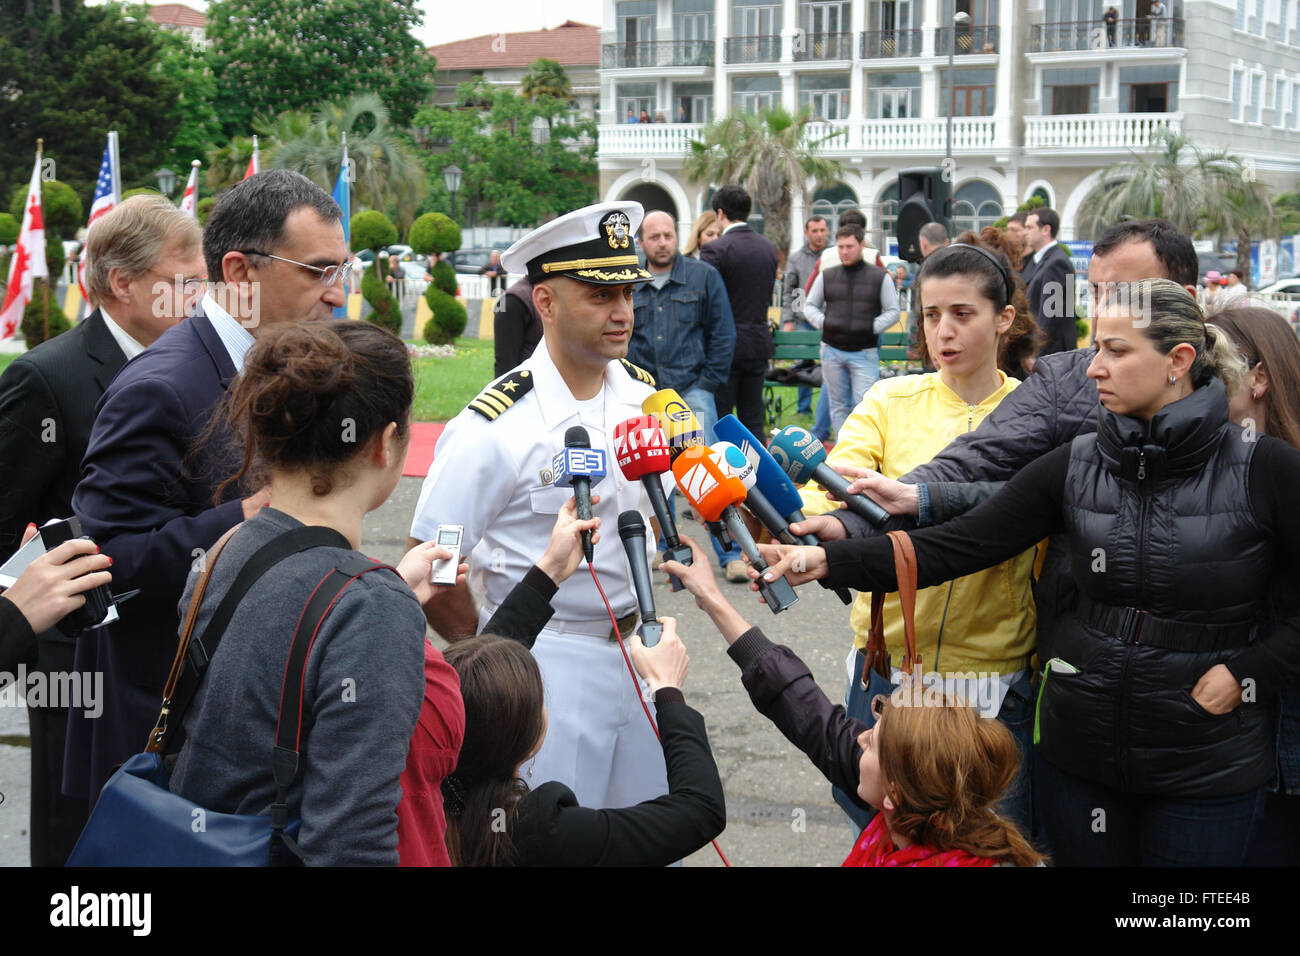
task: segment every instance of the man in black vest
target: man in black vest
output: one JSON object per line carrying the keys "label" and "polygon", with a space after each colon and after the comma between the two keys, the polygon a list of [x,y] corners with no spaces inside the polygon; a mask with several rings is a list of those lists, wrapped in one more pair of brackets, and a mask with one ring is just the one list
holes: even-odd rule
{"label": "man in black vest", "polygon": [[836,241],[841,263],[818,274],[809,292],[805,305],[805,317],[814,327],[822,330],[821,356],[824,388],[828,389],[832,426],[836,433],[879,375],[878,336],[898,321],[899,309],[896,287],[885,270],[865,261],[863,253],[864,232],[859,225],[847,225],[837,230]]}
{"label": "man in black vest", "polygon": [[[25,526],[72,516],[72,500],[90,435],[95,404],[124,364],[143,351],[186,314],[187,307],[202,294],[205,270],[199,225],[162,196],[134,196],[96,222],[87,239],[86,287],[94,309],[83,322],[17,358],[0,377],[0,560],[6,559],[19,547]],[[31,808],[31,863],[35,866],[63,866],[87,818],[87,801],[60,793],[68,711],[64,701],[52,700],[28,708],[32,755]],[[65,674],[73,671],[75,640],[53,629],[40,633],[31,646],[0,646],[0,671],[13,673],[20,662],[29,666],[28,674]],[[95,707],[83,699],[85,711]]]}

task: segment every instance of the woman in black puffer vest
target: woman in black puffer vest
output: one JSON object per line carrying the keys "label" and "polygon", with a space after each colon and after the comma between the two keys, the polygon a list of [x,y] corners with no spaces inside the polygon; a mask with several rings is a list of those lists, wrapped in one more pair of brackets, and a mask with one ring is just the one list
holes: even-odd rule
{"label": "woman in black puffer vest", "polygon": [[[1036,768],[1036,805],[1058,865],[1239,865],[1273,768],[1274,731],[1269,705],[1278,688],[1300,671],[1300,616],[1261,625],[1276,570],[1300,554],[1300,511],[1289,504],[1300,484],[1300,453],[1279,440],[1229,424],[1227,401],[1245,371],[1240,358],[1181,286],[1167,280],[1147,280],[1119,290],[1097,316],[1097,355],[1089,368],[1102,404],[1097,434],[1083,436],[1028,465],[997,494],[960,519],[914,532],[921,588],[998,563],[1047,535],[1068,532],[1079,601],[1050,642],[1058,656],[1047,664],[1035,719],[1041,771]],[[804,563],[792,582],[819,579],[828,587],[895,588],[892,549],[887,539],[829,542],[822,548],[766,547],[774,575]]]}

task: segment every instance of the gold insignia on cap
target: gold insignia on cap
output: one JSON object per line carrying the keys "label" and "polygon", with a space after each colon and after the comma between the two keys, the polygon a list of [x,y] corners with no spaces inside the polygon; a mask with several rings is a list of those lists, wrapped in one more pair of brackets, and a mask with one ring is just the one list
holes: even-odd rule
{"label": "gold insignia on cap", "polygon": [[627,282],[644,281],[651,277],[647,273],[640,269],[625,268],[617,271],[613,271],[601,269],[584,269],[576,271],[573,275],[582,278],[588,278],[608,282]]}
{"label": "gold insignia on cap", "polygon": [[631,224],[627,215],[621,211],[615,211],[606,215],[600,222],[600,226],[611,249],[626,249],[630,246]]}
{"label": "gold insignia on cap", "polygon": [[643,383],[655,388],[656,383],[654,378],[650,373],[625,359],[619,360],[630,375]]}
{"label": "gold insignia on cap", "polygon": [[579,270],[590,271],[596,267],[609,266],[626,266],[637,265],[639,259],[634,253],[630,255],[613,256],[560,261],[543,263],[541,267],[544,273],[561,272],[572,270]]}

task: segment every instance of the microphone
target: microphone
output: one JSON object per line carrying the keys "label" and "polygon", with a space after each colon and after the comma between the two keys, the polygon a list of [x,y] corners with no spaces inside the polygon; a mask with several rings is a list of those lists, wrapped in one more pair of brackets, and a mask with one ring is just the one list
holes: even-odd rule
{"label": "microphone", "polygon": [[651,647],[657,644],[662,634],[662,625],[657,618],[649,569],[646,560],[646,527],[640,514],[635,511],[625,511],[619,515],[618,529],[628,559],[642,622],[639,629],[645,646]]}
{"label": "microphone", "polygon": [[[591,486],[598,483],[606,474],[605,451],[591,448],[588,433],[582,426],[573,426],[565,431],[565,448],[554,456],[552,463],[553,485],[557,487],[571,487],[576,500],[578,517],[584,520],[592,518],[591,501]],[[591,531],[584,531],[582,534],[584,553],[589,566],[594,556]]]}
{"label": "microphone", "polygon": [[674,389],[660,389],[645,399],[642,404],[642,413],[655,416],[659,421],[668,443],[671,459],[675,460],[686,448],[705,444],[704,434],[694,413]]}
{"label": "microphone", "polygon": [[[624,477],[630,481],[641,481],[646,491],[662,532],[666,546],[664,553],[665,560],[677,561],[688,566],[692,564],[693,557],[690,548],[681,541],[659,476],[671,470],[671,454],[660,422],[653,414],[627,419],[614,428],[615,457]],[[670,590],[679,591],[683,586],[677,577],[669,575]]]}
{"label": "microphone", "polygon": [[787,426],[774,435],[768,451],[797,486],[813,479],[843,500],[848,508],[879,529],[889,518],[888,513],[878,504],[864,495],[848,495],[849,482],[826,464],[826,453],[823,445],[809,431],[798,426]]}
{"label": "microphone", "polygon": [[760,571],[759,591],[774,613],[779,613],[799,600],[793,588],[784,577],[772,582],[764,581],[760,574],[768,567],[733,505],[746,499],[744,482],[728,470],[722,459],[707,448],[692,447],[685,449],[673,464],[673,472],[679,488],[705,521],[721,521],[754,567]]}
{"label": "microphone", "polygon": [[[747,496],[746,505],[771,533],[785,543],[818,546],[821,542],[814,534],[796,535],[789,529],[789,524],[804,521],[803,502],[797,490],[785,472],[759,440],[733,415],[726,415],[715,426],[715,432],[720,438],[732,443],[752,462],[756,463],[756,483]],[[839,588],[834,591],[845,605],[852,604],[853,596],[847,588]],[[760,513],[765,503],[771,508],[770,512]]]}

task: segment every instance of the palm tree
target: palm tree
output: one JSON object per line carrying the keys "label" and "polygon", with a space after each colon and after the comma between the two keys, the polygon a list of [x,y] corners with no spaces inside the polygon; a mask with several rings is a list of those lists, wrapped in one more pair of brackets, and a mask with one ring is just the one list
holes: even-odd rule
{"label": "palm tree", "polygon": [[1140,219],[1165,218],[1184,234],[1198,234],[1208,225],[1212,232],[1219,224],[1233,221],[1228,199],[1228,192],[1243,181],[1241,161],[1224,150],[1204,151],[1184,135],[1165,129],[1157,129],[1152,138],[1153,153],[1148,155],[1133,154],[1132,160],[1115,163],[1102,170],[1100,179],[1082,202],[1081,229],[1086,233],[1097,234],[1126,216]]}
{"label": "palm tree", "polygon": [[547,96],[567,101],[571,98],[571,81],[563,66],[555,60],[544,58],[539,58],[531,64],[526,74],[521,78],[519,91],[528,101],[533,102],[539,97]]}
{"label": "palm tree", "polygon": [[690,141],[684,169],[693,182],[741,183],[764,213],[764,233],[776,244],[783,258],[790,245],[790,221],[794,191],[799,190],[806,207],[810,199],[810,182],[815,179],[820,186],[828,186],[840,181],[844,170],[839,162],[815,154],[818,147],[840,135],[840,131],[820,136],[810,129],[811,111],[806,107],[793,114],[781,108],[766,109],[759,114],[735,112],[709,125],[698,140]]}
{"label": "palm tree", "polygon": [[367,93],[319,105],[314,113],[292,111],[281,114],[273,121],[255,123],[262,138],[262,168],[288,168],[300,172],[327,190],[332,190],[341,166],[341,137],[347,133],[349,154],[354,170],[353,195],[360,204],[380,210],[392,210],[400,230],[407,230],[428,187],[423,169],[412,148],[402,141],[389,123],[389,114],[377,94]]}

